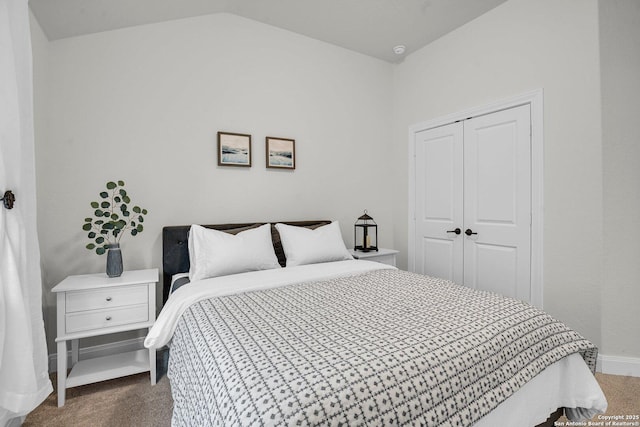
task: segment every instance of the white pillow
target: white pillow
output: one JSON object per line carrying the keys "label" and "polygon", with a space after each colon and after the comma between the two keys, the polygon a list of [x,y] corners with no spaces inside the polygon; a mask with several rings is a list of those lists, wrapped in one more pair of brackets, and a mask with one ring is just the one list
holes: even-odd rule
{"label": "white pillow", "polygon": [[236,235],[203,227],[198,225],[191,225],[188,244],[190,263],[189,278],[191,282],[202,279],[239,273],[250,271],[280,268],[273,246],[271,236],[270,223],[259,227],[241,232]]}
{"label": "white pillow", "polygon": [[279,233],[286,259],[286,267],[292,266],[325,262],[353,259],[346,247],[342,238],[338,222],[335,221],[327,225],[319,227],[314,230],[303,227],[294,226],[278,223],[275,226]]}

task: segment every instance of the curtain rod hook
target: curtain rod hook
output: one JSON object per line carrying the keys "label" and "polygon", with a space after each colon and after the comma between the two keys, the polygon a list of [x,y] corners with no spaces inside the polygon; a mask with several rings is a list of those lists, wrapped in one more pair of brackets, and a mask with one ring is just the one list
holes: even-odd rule
{"label": "curtain rod hook", "polygon": [[12,209],[14,205],[15,200],[15,196],[11,190],[7,190],[2,198],[0,198],[0,201],[2,201],[5,208],[8,209]]}

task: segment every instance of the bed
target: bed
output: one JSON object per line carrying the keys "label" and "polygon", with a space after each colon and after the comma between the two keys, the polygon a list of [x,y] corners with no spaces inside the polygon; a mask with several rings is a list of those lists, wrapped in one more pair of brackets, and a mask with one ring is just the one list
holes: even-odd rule
{"label": "bed", "polygon": [[[572,420],[586,419],[606,410],[606,400],[594,377],[597,349],[587,340],[547,314],[524,303],[485,292],[479,292],[439,279],[405,272],[386,265],[333,256],[345,243],[335,243],[338,226],[330,221],[306,221],[275,224],[259,223],[164,227],[163,232],[163,296],[165,305],[144,343],[149,349],[170,345],[168,374],[174,401],[172,425],[352,425],[551,426],[564,412]],[[216,248],[224,259],[215,266],[225,274],[199,274],[212,253],[191,244],[210,229],[226,245],[235,244],[230,236],[261,235],[260,240],[248,240],[253,248],[269,240],[274,259],[264,260],[264,251],[254,253],[244,245],[220,252],[219,241]],[[226,274],[237,249],[269,268]],[[194,280],[170,293],[176,277],[188,271]],[[322,251],[321,263],[313,260]],[[329,243],[318,238],[322,232]]]}

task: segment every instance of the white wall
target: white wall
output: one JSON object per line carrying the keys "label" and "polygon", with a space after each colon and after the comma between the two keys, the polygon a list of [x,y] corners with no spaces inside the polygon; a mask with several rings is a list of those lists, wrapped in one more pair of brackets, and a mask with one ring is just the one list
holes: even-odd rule
{"label": "white wall", "polygon": [[[413,54],[397,67],[295,34],[230,15],[215,15],[119,30],[48,43],[36,23],[33,31],[39,228],[44,276],[45,321],[50,345],[55,337],[55,301],[48,290],[68,274],[103,271],[105,259],[86,251],[82,220],[90,211],[88,205],[108,179],[124,179],[135,201],[150,210],[144,234],[124,241],[125,268],[160,267],[160,230],[163,225],[263,220],[329,218],[341,220],[346,243],[351,244],[351,222],[367,207],[380,225],[381,245],[400,249],[400,267],[407,266],[407,130],[410,125],[536,89],[544,89],[545,158],[544,213],[544,277],[545,309],[595,342],[605,354],[640,357],[640,318],[637,314],[640,245],[639,136],[635,118],[639,112],[638,2],[634,0],[511,0]],[[216,167],[215,136],[218,130],[252,133],[254,166],[249,170]],[[296,138],[298,169],[294,172],[274,171],[263,168],[265,135]]]}
{"label": "white wall", "polygon": [[[392,245],[392,214],[387,195],[390,188],[386,175],[390,135],[392,65],[335,46],[232,15],[220,14],[137,27],[50,42],[49,47],[46,128],[37,139],[39,229],[44,276],[46,316],[50,349],[55,335],[55,301],[49,290],[67,275],[104,271],[105,259],[83,248],[88,241],[81,229],[83,219],[92,212],[90,205],[108,180],[124,180],[134,203],[149,209],[143,234],[121,240],[125,269],[161,267],[161,228],[166,225],[326,218],[340,220],[346,243],[352,245],[353,223],[365,207],[380,225],[380,244]],[[253,136],[253,166],[249,168],[217,167],[216,131],[248,133]],[[296,139],[296,171],[266,170],[264,140],[266,135]]]}
{"label": "white wall", "polygon": [[600,18],[601,77],[602,93],[602,126],[604,193],[604,246],[605,250],[604,279],[602,290],[603,340],[603,351],[610,355],[640,357],[640,317],[637,312],[640,301],[640,166],[640,129],[637,124],[640,112],[640,3],[636,0],[600,0],[599,4]]}
{"label": "white wall", "polygon": [[393,161],[395,172],[394,227],[395,247],[403,250],[401,265],[406,266],[407,230],[407,130],[410,125],[540,88],[544,89],[544,306],[547,311],[575,328],[598,345],[601,341],[600,318],[600,287],[603,279],[602,242],[602,162],[598,35],[598,9],[596,0],[511,0],[411,55],[394,70],[394,88]]}

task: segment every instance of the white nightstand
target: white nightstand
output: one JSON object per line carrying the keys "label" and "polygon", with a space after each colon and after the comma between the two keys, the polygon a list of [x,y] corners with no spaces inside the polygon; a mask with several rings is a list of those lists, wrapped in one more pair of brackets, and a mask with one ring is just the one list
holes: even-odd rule
{"label": "white nightstand", "polygon": [[389,265],[396,266],[396,255],[400,252],[393,249],[379,248],[379,250],[377,251],[364,252],[351,249],[350,250],[351,255],[356,259],[372,261],[378,262]]}
{"label": "white nightstand", "polygon": [[[84,275],[69,276],[51,290],[57,294],[57,347],[58,407],[64,406],[66,388],[149,371],[152,385],[156,384],[156,358],[154,349],[145,349],[79,361],[78,339],[151,327],[155,320],[156,285],[158,280],[158,269],[147,270],[126,271],[118,278],[108,278],[105,273]],[[71,341],[72,355],[72,369],[67,377],[67,341]]]}

